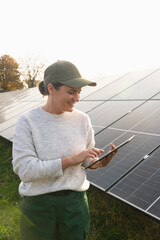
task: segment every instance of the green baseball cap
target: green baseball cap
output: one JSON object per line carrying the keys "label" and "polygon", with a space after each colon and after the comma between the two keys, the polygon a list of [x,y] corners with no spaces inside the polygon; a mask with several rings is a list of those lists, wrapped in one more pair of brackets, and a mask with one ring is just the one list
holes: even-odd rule
{"label": "green baseball cap", "polygon": [[44,75],[44,82],[45,86],[48,86],[49,83],[55,84],[56,83],[61,83],[68,86],[75,88],[79,88],[83,87],[87,85],[91,86],[95,86],[97,85],[96,82],[93,82],[82,77],[79,71],[75,65],[70,62],[66,61],[58,60],[58,61],[51,65],[45,70]]}

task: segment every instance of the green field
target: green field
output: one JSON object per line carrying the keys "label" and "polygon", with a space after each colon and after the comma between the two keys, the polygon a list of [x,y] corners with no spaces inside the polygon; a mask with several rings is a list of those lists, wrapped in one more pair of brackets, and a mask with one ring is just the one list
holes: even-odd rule
{"label": "green field", "polygon": [[[160,240],[160,224],[154,220],[140,212],[115,199],[101,191],[92,186],[91,186],[87,193],[89,201],[91,216],[91,228],[90,233],[89,240]],[[20,211],[21,199],[18,193],[19,178],[13,173],[11,161],[12,161],[12,143],[0,137],[0,240],[20,240],[19,224],[20,218]]]}

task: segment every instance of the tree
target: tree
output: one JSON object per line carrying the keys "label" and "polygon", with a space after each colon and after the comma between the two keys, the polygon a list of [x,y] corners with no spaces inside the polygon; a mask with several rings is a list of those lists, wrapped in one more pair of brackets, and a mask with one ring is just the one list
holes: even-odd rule
{"label": "tree", "polygon": [[20,89],[23,89],[24,87],[24,86],[20,79],[20,74],[18,69],[19,65],[16,61],[16,60],[11,57],[12,56],[6,55],[4,55],[0,57],[0,90],[9,91]]}
{"label": "tree", "polygon": [[27,84],[28,88],[36,87],[41,79],[42,81],[42,76],[43,72],[44,64],[40,62],[39,58],[34,57],[30,57],[26,59],[21,59],[20,62],[20,69],[21,75],[26,84]]}

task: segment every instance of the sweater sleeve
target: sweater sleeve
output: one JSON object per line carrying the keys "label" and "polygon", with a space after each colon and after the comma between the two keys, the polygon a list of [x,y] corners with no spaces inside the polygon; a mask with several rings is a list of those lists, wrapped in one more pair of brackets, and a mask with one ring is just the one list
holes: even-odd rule
{"label": "sweater sleeve", "polygon": [[21,181],[25,182],[26,183],[35,181],[42,180],[52,177],[58,177],[63,175],[62,167],[61,162],[61,158],[47,160],[38,158],[34,145],[31,129],[26,117],[25,116],[21,116],[18,121],[16,125],[16,127],[13,139],[13,147],[12,151],[13,159],[12,161],[13,167],[14,172],[20,177]]}

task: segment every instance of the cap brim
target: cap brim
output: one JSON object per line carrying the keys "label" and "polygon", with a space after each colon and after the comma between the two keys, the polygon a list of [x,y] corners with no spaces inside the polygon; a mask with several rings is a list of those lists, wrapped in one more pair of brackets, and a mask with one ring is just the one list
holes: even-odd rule
{"label": "cap brim", "polygon": [[68,86],[75,88],[81,88],[88,85],[89,86],[95,86],[98,84],[95,82],[93,82],[83,78],[76,78],[72,79],[63,81],[65,82],[60,81],[60,83],[61,83]]}

